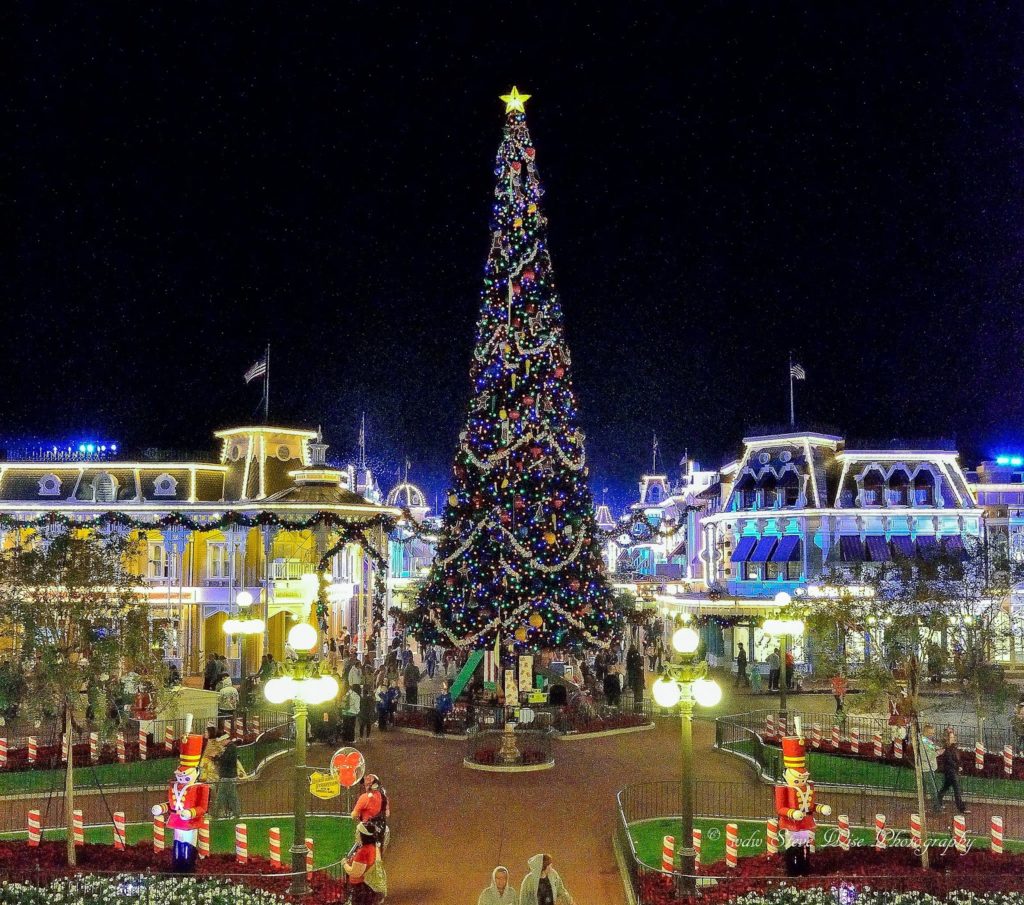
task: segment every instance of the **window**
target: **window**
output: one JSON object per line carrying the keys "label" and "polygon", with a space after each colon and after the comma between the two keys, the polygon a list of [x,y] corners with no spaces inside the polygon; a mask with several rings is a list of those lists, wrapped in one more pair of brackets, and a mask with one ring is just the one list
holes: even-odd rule
{"label": "window", "polygon": [[[351,581],[350,558],[345,550],[342,550],[332,558],[332,576],[335,581]],[[412,545],[403,545],[407,547]],[[402,545],[395,545],[401,547]]]}
{"label": "window", "polygon": [[768,562],[766,565],[766,577],[768,580],[791,581],[799,580],[801,566],[800,562],[788,562]]}
{"label": "window", "polygon": [[659,485],[652,485],[649,489],[648,495],[650,502],[655,502],[659,501],[661,492]]}
{"label": "window", "polygon": [[154,496],[161,497],[172,497],[176,495],[177,480],[169,474],[165,473],[158,476],[154,482]]}
{"label": "window", "polygon": [[910,481],[909,476],[905,470],[901,468],[896,468],[890,476],[888,498],[889,505],[900,506],[904,506],[909,505],[910,499]]}
{"label": "window", "polygon": [[757,581],[761,580],[761,563],[748,562],[743,563],[743,576],[744,580],[753,581]]}
{"label": "window", "polygon": [[934,506],[935,502],[935,478],[931,471],[927,469],[923,469],[915,475],[913,482],[914,504],[920,506]]}
{"label": "window", "polygon": [[98,503],[109,503],[116,501],[117,488],[117,484],[115,480],[109,473],[103,472],[96,477],[94,484],[94,501]]}
{"label": "window", "polygon": [[885,483],[881,473],[875,469],[867,472],[863,478],[860,497],[862,506],[871,506],[880,505],[882,501],[882,495],[885,488]]}
{"label": "window", "polygon": [[800,490],[798,476],[792,472],[788,472],[782,477],[781,489],[783,500],[783,505],[787,507],[793,507],[798,506]]}
{"label": "window", "polygon": [[276,454],[278,459],[287,462],[291,457],[291,453],[289,447],[286,445],[279,445]]}
{"label": "window", "polygon": [[38,482],[40,496],[57,496],[60,494],[61,482],[60,478],[55,474],[49,474],[41,478]]}
{"label": "window", "polygon": [[227,583],[230,578],[230,561],[228,551],[228,545],[224,543],[207,543],[207,578],[209,582]]}
{"label": "window", "polygon": [[175,551],[169,553],[165,544],[160,542],[152,543],[148,545],[147,579],[154,581],[178,580],[178,555]]}

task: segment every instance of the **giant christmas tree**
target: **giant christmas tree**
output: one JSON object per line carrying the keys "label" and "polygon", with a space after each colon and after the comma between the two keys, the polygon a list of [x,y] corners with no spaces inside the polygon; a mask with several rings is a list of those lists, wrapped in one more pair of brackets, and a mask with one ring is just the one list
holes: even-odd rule
{"label": "giant christmas tree", "polygon": [[620,631],[603,574],[584,451],[584,436],[577,423],[576,403],[570,379],[570,358],[546,240],[546,220],[540,206],[542,192],[524,110],[525,99],[515,87],[504,97],[507,118],[495,168],[497,179],[491,224],[491,246],[486,266],[471,373],[473,396],[454,462],[454,482],[445,508],[443,528],[428,580],[418,598],[412,629],[421,640],[456,647],[490,647],[497,637],[522,651],[546,647],[603,646]]}

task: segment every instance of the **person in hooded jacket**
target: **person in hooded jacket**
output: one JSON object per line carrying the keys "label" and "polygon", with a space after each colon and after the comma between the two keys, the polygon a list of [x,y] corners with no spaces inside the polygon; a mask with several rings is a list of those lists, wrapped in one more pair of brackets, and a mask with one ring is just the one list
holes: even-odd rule
{"label": "person in hooded jacket", "polygon": [[574,905],[574,900],[564,885],[558,873],[552,866],[552,857],[546,854],[536,854],[527,861],[530,871],[524,878],[521,884],[519,896],[519,905],[570,905]]}
{"label": "person in hooded jacket", "polygon": [[480,893],[477,905],[518,905],[519,899],[517,892],[511,883],[508,869],[502,865],[493,869],[491,884]]}

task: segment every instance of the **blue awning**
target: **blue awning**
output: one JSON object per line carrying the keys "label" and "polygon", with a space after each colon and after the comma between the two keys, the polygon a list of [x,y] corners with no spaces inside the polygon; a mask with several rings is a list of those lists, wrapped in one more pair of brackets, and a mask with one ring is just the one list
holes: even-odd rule
{"label": "blue awning", "polygon": [[858,535],[841,535],[839,539],[840,543],[840,558],[842,562],[861,562],[865,561],[864,547]]}
{"label": "blue awning", "polygon": [[946,537],[943,541],[943,546],[946,553],[954,557],[964,560],[968,559],[969,555],[963,541],[962,537],[958,535]]}
{"label": "blue awning", "polygon": [[932,556],[938,553],[939,549],[937,538],[932,535],[918,536],[917,540],[916,538],[918,554],[925,556]]}
{"label": "blue awning", "polygon": [[879,535],[868,535],[866,538],[867,551],[869,560],[873,562],[886,562],[892,559],[888,544],[883,536]]}
{"label": "blue awning", "polygon": [[757,542],[757,538],[750,536],[742,536],[732,553],[731,560],[734,563],[747,561]]}
{"label": "blue awning", "polygon": [[771,562],[793,562],[800,561],[801,557],[801,538],[797,535],[785,535],[779,539],[778,545],[771,557]]}
{"label": "blue awning", "polygon": [[751,562],[758,562],[763,563],[768,561],[778,541],[777,536],[767,536],[760,539],[749,560]]}
{"label": "blue awning", "polygon": [[915,554],[913,543],[912,539],[908,536],[904,535],[896,535],[891,537],[891,542],[896,555],[901,557],[912,558]]}

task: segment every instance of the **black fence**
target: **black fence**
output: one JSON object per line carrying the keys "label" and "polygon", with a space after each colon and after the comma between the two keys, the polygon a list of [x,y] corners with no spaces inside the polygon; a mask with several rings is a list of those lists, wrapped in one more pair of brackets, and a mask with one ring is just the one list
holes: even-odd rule
{"label": "black fence", "polygon": [[491,729],[471,732],[467,738],[466,759],[472,763],[484,766],[536,766],[553,763],[551,731],[525,728],[518,728],[509,732]]}

